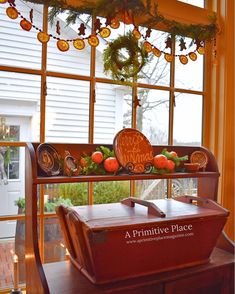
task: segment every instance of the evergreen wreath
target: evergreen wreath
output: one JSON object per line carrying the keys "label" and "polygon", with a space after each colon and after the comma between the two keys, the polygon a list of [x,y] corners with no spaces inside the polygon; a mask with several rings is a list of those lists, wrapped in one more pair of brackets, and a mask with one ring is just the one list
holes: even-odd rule
{"label": "evergreen wreath", "polygon": [[[120,80],[122,81],[127,80],[132,77],[136,76],[148,61],[148,54],[145,50],[143,44],[138,42],[138,40],[133,36],[131,32],[123,36],[120,36],[117,38],[107,46],[103,53],[104,71],[106,74],[111,73],[112,78],[116,80]],[[127,58],[121,51],[122,49],[126,50]]]}

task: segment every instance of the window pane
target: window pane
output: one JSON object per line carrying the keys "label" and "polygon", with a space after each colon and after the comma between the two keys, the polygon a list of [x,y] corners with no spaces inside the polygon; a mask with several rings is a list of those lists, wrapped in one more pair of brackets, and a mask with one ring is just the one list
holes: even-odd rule
{"label": "window pane", "polygon": [[198,179],[194,178],[186,178],[184,179],[173,179],[172,182],[172,197],[182,196],[186,195],[193,196],[197,196],[197,193]]}
{"label": "window pane", "polygon": [[180,93],[176,93],[175,101],[174,114],[173,133],[173,137],[174,145],[201,145],[202,135],[202,115],[203,99],[201,95],[186,94]]}
{"label": "window pane", "polygon": [[157,199],[162,199],[166,198],[167,194],[167,180],[159,179],[155,180],[143,180],[135,181],[135,189],[136,187],[135,193],[135,197],[146,200]]}
{"label": "window pane", "polygon": [[[123,128],[131,128],[132,124],[132,95],[131,93],[127,93],[124,95],[123,104],[123,112],[124,110],[123,119]],[[131,91],[130,88],[129,91]]]}
{"label": "window pane", "polygon": [[178,0],[178,1],[190,4],[196,6],[203,8],[205,7],[205,3],[204,5],[205,0]]}
{"label": "window pane", "polygon": [[[156,57],[153,52],[149,53],[149,63],[144,66],[142,71],[139,74],[139,82],[148,84],[165,86],[169,86],[170,80],[170,63],[165,60],[164,55],[165,54],[161,53],[160,57]],[[150,38],[147,38],[148,43],[149,42],[160,51],[165,51],[165,42],[167,38],[168,34],[164,32],[156,30],[152,30],[151,33]],[[143,36],[147,35],[146,34],[146,28],[139,28],[140,31]],[[143,39],[140,40],[143,41]]]}
{"label": "window pane", "polygon": [[116,85],[103,83],[97,83],[96,86],[95,119],[94,142],[103,144],[112,143],[114,138],[115,134],[125,126],[130,125],[131,121],[131,113],[130,109],[131,105],[130,103],[131,91],[129,87],[125,86]]}
{"label": "window pane", "polygon": [[[60,51],[57,47],[57,40],[53,38],[48,42],[47,67],[49,71],[60,72],[72,74],[90,76],[90,56],[91,48],[86,39],[85,42],[85,48],[82,50],[78,50],[74,48],[72,40],[78,38],[78,28],[83,21],[78,19],[75,24],[71,24],[67,25],[65,21],[67,14],[63,13],[57,16],[56,19],[52,25],[48,25],[48,32],[54,36],[58,37],[62,40],[68,40],[69,50],[65,52]],[[56,34],[56,22],[59,21],[60,31],[60,35]],[[86,34],[87,38],[90,35],[91,31],[89,24],[87,24]],[[83,35],[79,37],[84,37]]]}
{"label": "window pane", "polygon": [[[18,257],[19,277],[19,285],[25,284],[25,229],[25,225],[24,221],[20,220],[21,221],[17,221],[17,229],[15,237],[10,239],[6,236],[2,239],[0,241],[1,263],[0,289],[2,290],[8,288],[13,288],[14,278],[14,272],[13,263],[14,265],[13,258],[15,253]],[[0,221],[0,224],[3,225],[9,223],[6,221]],[[3,293],[8,293],[7,291]]]}
{"label": "window pane", "polygon": [[[39,137],[39,127],[40,95],[40,76],[34,75],[0,71],[0,81],[1,79],[0,88],[1,95],[0,98],[0,117],[5,119],[5,125],[9,127],[10,126],[9,140],[20,141],[36,141]],[[0,136],[0,141],[3,140],[3,133]],[[1,125],[0,129],[1,133],[2,131]],[[6,137],[4,141],[8,140]]]}
{"label": "window pane", "polygon": [[[20,23],[22,19],[21,16],[14,20],[9,18],[6,14],[6,9],[10,6],[6,4],[4,5],[0,5],[0,28],[1,26],[0,35],[1,42],[0,59],[0,65],[21,67],[25,68],[36,69],[40,69],[41,65],[41,43],[37,39],[37,35],[38,31],[33,28],[27,32],[21,28]],[[42,28],[42,5],[33,5],[30,3],[26,3],[22,1],[16,0],[15,2],[17,10],[27,19],[29,19],[29,13],[31,8],[35,9],[34,10],[33,24],[37,27]]]}
{"label": "window pane", "polygon": [[140,104],[141,106],[137,108],[137,129],[144,133],[146,137],[150,140],[151,144],[156,145],[167,144],[168,140],[169,111],[169,92],[165,91],[157,90],[152,90],[145,88],[138,88],[138,97],[140,100]]}
{"label": "window pane", "polygon": [[88,141],[89,110],[89,96],[90,86],[89,82],[77,80],[49,77],[48,76],[47,85],[46,116],[46,141],[51,142],[59,142],[82,143],[87,143]]}
{"label": "window pane", "polygon": [[66,250],[63,237],[62,234],[60,224],[57,217],[52,217],[54,218],[45,218],[44,225],[44,259],[45,263],[58,261],[67,259],[66,258]]}
{"label": "window pane", "polygon": [[130,196],[130,182],[128,181],[116,181],[112,182],[100,182],[94,183],[93,190],[93,204],[110,203],[114,203],[119,202],[123,199]]}
{"label": "window pane", "polygon": [[[180,62],[179,58],[176,57],[175,62],[175,87],[185,89],[202,91],[203,89],[203,79],[204,59],[203,55],[201,55],[197,53],[197,61],[192,61],[187,55],[188,59],[188,63],[185,65]],[[184,41],[186,44],[187,49],[182,51],[180,51],[180,41],[181,37],[176,43],[176,54],[179,55],[184,55],[194,51],[196,47],[195,44],[190,47],[191,39],[187,38],[186,37]]]}
{"label": "window pane", "polygon": [[[0,146],[0,193],[1,197],[0,214],[4,216],[11,215],[16,215],[19,213],[24,213],[25,184],[25,147],[8,147]],[[9,227],[3,227],[1,232],[0,228],[0,234],[8,234],[9,236],[13,236],[15,229],[15,225],[13,222],[9,222]],[[17,154],[18,160],[13,161],[11,156],[13,153]]]}
{"label": "window pane", "polygon": [[[8,179],[18,179],[19,177],[19,148],[15,147],[5,146],[0,146],[0,184],[6,184],[8,183]],[[0,141],[19,141],[19,136],[20,130],[19,126],[14,126],[6,125],[6,117],[0,117]]]}
{"label": "window pane", "polygon": [[[53,185],[54,187],[53,192],[49,184],[48,187],[45,193],[49,195],[47,200],[45,196],[45,201],[49,201],[51,200],[49,199],[55,199],[56,195],[58,195],[59,201],[64,200],[65,200],[65,204],[70,206],[70,202],[71,202],[73,206],[77,206],[86,205],[88,204],[88,183],[73,183],[69,184],[65,184]],[[47,190],[50,189],[51,189],[51,190]],[[57,191],[56,193],[54,192]]]}
{"label": "window pane", "polygon": [[[9,163],[8,168],[8,178],[11,179],[18,179],[19,177],[19,162],[18,162],[11,160],[11,163]],[[14,151],[17,153],[18,153],[18,151]],[[12,150],[11,150],[11,151],[15,152]]]}

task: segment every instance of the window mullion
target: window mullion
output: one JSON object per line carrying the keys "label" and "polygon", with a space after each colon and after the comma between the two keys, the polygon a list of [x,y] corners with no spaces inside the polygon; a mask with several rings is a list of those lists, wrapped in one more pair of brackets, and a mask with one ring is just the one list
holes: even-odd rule
{"label": "window mullion", "polygon": [[[40,142],[45,142],[45,134],[46,112],[46,99],[47,91],[46,93],[47,83],[46,85],[47,77],[47,72],[46,74],[47,66],[47,43],[43,43],[42,46],[41,72],[41,84],[40,111]],[[44,217],[41,217],[39,219],[39,232],[40,230],[39,239],[39,245],[41,256],[42,261],[43,263],[45,258],[44,255]],[[39,212],[41,216],[43,215],[44,216],[44,185],[40,185],[40,191],[39,195],[40,199],[39,204]],[[43,31],[47,33],[48,31],[48,6],[44,4],[43,9]]]}
{"label": "window mullion", "polygon": [[[169,130],[168,143],[169,145],[173,145],[173,132],[174,116],[174,112],[175,96],[174,92],[175,84],[175,58],[173,58],[171,63],[170,70],[170,92],[169,115]],[[172,197],[172,180],[168,180],[167,183],[167,188],[168,186],[167,193],[167,197],[170,198]],[[175,51],[175,37],[172,36],[172,44],[171,53],[174,57]]]}
{"label": "window mullion", "polygon": [[[95,73],[95,69],[96,65],[95,61],[96,57],[96,48],[93,46],[91,46],[91,54],[90,59],[91,57],[90,72],[91,79],[90,86],[90,98],[89,117],[89,143],[91,143],[92,144],[94,140],[94,120],[95,102],[95,97],[96,95],[95,90],[96,86]],[[95,19],[97,18],[93,17],[92,18],[92,34],[95,34],[95,25],[94,27]]]}
{"label": "window mullion", "polygon": [[[133,128],[136,128],[137,124],[137,107],[138,107],[136,103],[137,95],[137,79],[138,78],[134,77],[134,81],[132,89],[132,124],[131,124]],[[135,182],[133,179],[131,182],[130,180],[130,196],[134,197],[136,189]]]}
{"label": "window mullion", "polygon": [[[170,102],[169,109],[169,134],[168,141],[169,145],[173,145],[173,128],[174,110],[174,101],[175,97],[174,93],[175,85],[175,58],[173,58],[171,63],[170,70]],[[175,51],[175,37],[172,37],[172,44],[171,53],[174,57]]]}
{"label": "window mullion", "polygon": [[[95,110],[96,88],[95,71],[96,65],[95,61],[96,57],[96,48],[92,46],[91,47],[91,54],[90,59],[91,57],[90,72],[91,79],[90,84],[90,95],[89,100],[90,98],[89,109],[89,143],[93,144],[94,140],[94,114]],[[88,203],[90,206],[93,202],[93,183],[89,182],[88,185]],[[94,26],[96,17],[95,19],[94,15],[92,18],[92,34],[95,34],[95,26]]]}

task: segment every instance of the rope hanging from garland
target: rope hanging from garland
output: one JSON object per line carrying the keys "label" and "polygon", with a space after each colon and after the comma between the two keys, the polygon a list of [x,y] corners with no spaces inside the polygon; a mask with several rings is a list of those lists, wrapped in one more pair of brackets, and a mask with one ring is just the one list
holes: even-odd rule
{"label": "rope hanging from garland", "polygon": [[[63,52],[68,51],[71,43],[75,49],[80,50],[84,49],[86,40],[90,46],[95,47],[99,45],[99,40],[98,35],[102,38],[106,38],[110,36],[111,32],[110,28],[117,29],[120,25],[120,20],[123,20],[125,24],[134,24],[133,32],[123,36],[120,36],[107,45],[103,55],[104,67],[105,73],[111,73],[113,79],[122,80],[127,80],[137,75],[144,66],[149,61],[148,54],[151,53],[157,57],[159,57],[163,54],[166,61],[171,62],[176,56],[182,64],[187,64],[189,60],[193,61],[197,61],[197,53],[201,54],[205,53],[204,45],[206,41],[210,41],[214,39],[218,30],[215,15],[211,16],[211,23],[207,25],[188,25],[164,18],[158,11],[158,7],[149,0],[144,3],[140,0],[101,0],[90,3],[86,1],[78,7],[72,7],[67,5],[65,0],[24,0],[22,1],[38,4],[45,4],[51,7],[49,14],[49,18],[50,22],[56,22],[56,35],[49,34],[33,24],[33,8],[29,11],[29,19],[22,15],[16,8],[15,0],[0,0],[0,4],[8,3],[9,7],[6,10],[7,16],[13,19],[21,18],[20,25],[25,31],[29,31],[33,28],[38,31],[37,38],[42,43],[47,43],[51,38],[56,40],[58,49]],[[82,22],[78,29],[78,37],[71,39],[61,39],[60,34],[61,29],[59,21],[57,19],[58,13],[67,12],[66,25],[79,21],[82,14],[87,14],[91,16],[95,16],[99,15],[106,18],[103,25],[98,17],[94,23],[94,33],[86,36],[86,25]],[[149,42],[148,39],[151,35],[151,28],[160,23],[164,25],[169,35],[165,41],[166,45],[164,50],[161,50]],[[185,40],[185,36],[192,39],[190,46],[195,44],[196,48],[184,54],[172,54],[172,43],[175,36],[180,36],[179,43],[180,51],[187,50]],[[146,15],[148,19],[139,25],[147,28],[143,34],[143,29],[140,33],[138,26],[135,23],[135,17]],[[126,50],[126,55],[121,52]],[[170,48],[170,54],[166,49]],[[139,39],[143,39],[142,43]]]}

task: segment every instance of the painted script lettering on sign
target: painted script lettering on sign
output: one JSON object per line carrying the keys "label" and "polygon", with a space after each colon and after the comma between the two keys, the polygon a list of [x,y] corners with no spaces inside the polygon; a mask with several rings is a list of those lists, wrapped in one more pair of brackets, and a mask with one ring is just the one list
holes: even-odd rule
{"label": "painted script lettering on sign", "polygon": [[153,152],[152,147],[146,137],[142,133],[137,130],[131,129],[123,129],[117,136],[115,142],[115,153],[119,161],[123,167],[128,168],[131,172],[140,173],[145,171],[147,165],[152,163],[153,157]]}

